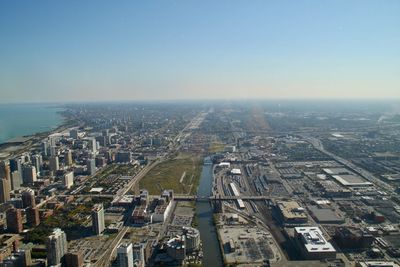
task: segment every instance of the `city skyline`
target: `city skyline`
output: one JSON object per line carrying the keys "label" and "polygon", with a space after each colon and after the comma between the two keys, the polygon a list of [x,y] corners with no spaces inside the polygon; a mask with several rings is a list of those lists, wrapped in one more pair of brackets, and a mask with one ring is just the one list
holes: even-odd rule
{"label": "city skyline", "polygon": [[0,90],[2,95],[0,103],[24,102],[103,101],[214,99],[322,99],[330,98],[355,99],[387,99],[400,97],[400,37],[400,3],[396,1],[304,1],[300,2],[246,1],[197,2],[183,1],[137,3],[126,1],[111,4],[104,1],[72,2],[41,1],[37,2],[0,2],[0,33],[4,40],[0,44]]}

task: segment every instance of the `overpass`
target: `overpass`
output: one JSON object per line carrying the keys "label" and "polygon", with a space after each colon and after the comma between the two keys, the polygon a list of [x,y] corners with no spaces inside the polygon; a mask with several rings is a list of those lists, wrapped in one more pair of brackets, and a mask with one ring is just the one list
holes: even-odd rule
{"label": "overpass", "polygon": [[[244,195],[238,196],[225,196],[219,195],[207,196],[185,195],[174,195],[174,200],[177,201],[197,201],[202,202],[219,200],[223,201],[227,201],[240,199],[244,200],[263,201],[267,200],[268,201],[272,199],[272,197],[268,196],[248,196]],[[71,196],[79,198],[80,197],[88,197],[103,198],[107,198],[114,199],[115,197],[119,197],[122,196],[118,194],[112,195],[114,194],[60,194],[53,197],[67,197]],[[150,198],[154,198],[159,197],[159,195],[149,195]],[[274,199],[278,199],[275,196]]]}

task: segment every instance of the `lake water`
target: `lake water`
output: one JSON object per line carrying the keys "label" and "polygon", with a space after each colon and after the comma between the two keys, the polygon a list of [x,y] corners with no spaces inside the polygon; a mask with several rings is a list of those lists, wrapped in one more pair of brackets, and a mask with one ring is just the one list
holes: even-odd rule
{"label": "lake water", "polygon": [[35,133],[48,131],[60,125],[64,118],[57,112],[63,110],[63,109],[58,106],[49,104],[0,104],[0,144],[10,139],[17,137],[34,134]]}

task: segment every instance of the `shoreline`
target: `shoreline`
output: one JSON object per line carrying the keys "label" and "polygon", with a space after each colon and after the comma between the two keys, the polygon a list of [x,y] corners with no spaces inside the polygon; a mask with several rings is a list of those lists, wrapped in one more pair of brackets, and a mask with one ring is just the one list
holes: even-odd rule
{"label": "shoreline", "polygon": [[[68,128],[72,127],[78,123],[69,117],[65,114],[66,108],[62,109],[55,112],[61,117],[58,125],[51,129],[43,131],[37,132],[27,135],[18,136],[10,139],[1,143],[0,144],[0,160],[11,158],[24,152],[38,145],[39,142],[54,133],[66,130]],[[53,108],[52,106],[48,108]],[[15,140],[15,142],[12,141]]]}
{"label": "shoreline", "polygon": [[5,145],[9,143],[13,143],[12,140],[17,139],[31,138],[43,133],[49,133],[54,131],[66,124],[69,118],[65,115],[66,107],[56,106],[44,106],[44,108],[49,109],[60,109],[53,112],[56,114],[60,117],[59,123],[56,124],[58,125],[52,126],[42,126],[40,127],[47,128],[42,131],[37,131],[33,133],[24,135],[19,135],[0,142],[0,148]]}

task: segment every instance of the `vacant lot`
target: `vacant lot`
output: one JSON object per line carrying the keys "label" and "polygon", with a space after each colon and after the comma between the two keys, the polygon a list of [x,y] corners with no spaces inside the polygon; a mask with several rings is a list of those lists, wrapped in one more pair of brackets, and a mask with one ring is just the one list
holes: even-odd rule
{"label": "vacant lot", "polygon": [[165,161],[159,164],[152,169],[141,179],[139,184],[141,189],[147,189],[151,195],[159,195],[163,189],[173,189],[174,193],[183,194],[193,194],[196,192],[200,175],[202,162],[199,156],[191,154],[180,154],[176,157]]}

